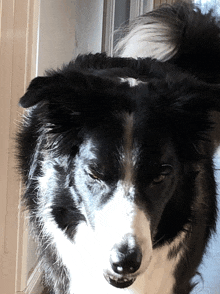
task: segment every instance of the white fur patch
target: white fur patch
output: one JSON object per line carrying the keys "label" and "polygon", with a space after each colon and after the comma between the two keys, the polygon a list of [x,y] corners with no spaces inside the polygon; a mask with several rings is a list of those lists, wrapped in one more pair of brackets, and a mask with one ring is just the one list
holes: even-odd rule
{"label": "white fur patch", "polygon": [[134,87],[142,83],[146,83],[142,81],[141,80],[129,77],[126,78],[120,78],[120,81],[123,83],[127,83],[125,82],[129,83],[130,87]]}
{"label": "white fur patch", "polygon": [[124,57],[129,57],[136,58],[140,57],[144,58],[148,57],[155,58],[161,61],[167,61],[170,57],[174,55],[174,51],[175,47],[168,39],[167,35],[168,37],[169,28],[159,23],[149,23],[144,25],[138,25],[131,30],[124,38],[120,40],[116,47],[115,51],[121,51],[119,56]]}
{"label": "white fur patch", "polygon": [[95,232],[96,237],[99,239],[100,246],[104,249],[107,260],[106,266],[104,266],[104,270],[110,268],[109,261],[109,254],[113,246],[118,243],[121,243],[126,235],[130,234],[135,236],[143,252],[143,255],[145,258],[142,263],[140,270],[141,271],[147,266],[151,257],[152,246],[151,242],[150,229],[150,225],[144,213],[138,209],[130,199],[134,197],[135,192],[133,187],[126,189],[124,185],[123,181],[120,181],[114,194],[111,200],[104,206],[102,210],[96,212],[95,221],[96,225]]}

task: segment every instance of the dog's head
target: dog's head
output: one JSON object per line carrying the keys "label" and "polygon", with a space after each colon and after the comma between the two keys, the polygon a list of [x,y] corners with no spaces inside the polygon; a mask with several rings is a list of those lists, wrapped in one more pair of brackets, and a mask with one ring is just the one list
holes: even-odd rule
{"label": "dog's head", "polygon": [[[183,74],[173,67],[148,59],[141,61],[128,60],[117,58],[107,59],[102,55],[90,56],[86,59],[79,58],[75,64],[71,63],[62,70],[34,79],[19,104],[26,108],[31,107],[25,124],[20,134],[22,168],[27,183],[32,192],[25,195],[27,205],[31,211],[41,196],[39,192],[35,194],[36,177],[40,177],[47,181],[44,196],[44,204],[49,206],[49,218],[55,220],[60,230],[65,231],[69,238],[74,240],[78,222],[85,224],[93,232],[104,263],[103,272],[110,284],[123,288],[132,284],[137,275],[145,271],[150,262],[153,249],[175,238],[190,221],[192,215],[191,206],[194,196],[192,187],[199,172],[200,162],[209,156],[207,146],[211,124],[209,118],[209,111],[220,110],[220,104],[218,98],[220,91],[219,87],[200,82],[189,75]],[[100,68],[95,69],[85,64],[93,59],[97,61],[98,57],[104,69]],[[50,166],[54,172],[47,172]],[[32,217],[36,216],[36,207]],[[42,186],[46,183],[41,180]],[[41,199],[41,211],[43,207]]]}

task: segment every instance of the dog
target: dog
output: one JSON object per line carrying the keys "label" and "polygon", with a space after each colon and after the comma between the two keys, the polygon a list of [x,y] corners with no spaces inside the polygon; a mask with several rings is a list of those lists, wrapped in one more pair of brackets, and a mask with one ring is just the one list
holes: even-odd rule
{"label": "dog", "polygon": [[203,14],[193,4],[179,3],[163,6],[135,20],[126,30],[125,36],[119,40],[114,57],[109,57],[102,53],[82,55],[56,71],[50,69],[45,76],[33,79],[24,95],[20,100],[20,105],[27,110],[17,137],[19,166],[26,187],[23,196],[23,203],[28,211],[31,230],[38,243],[39,258],[44,276],[43,283],[50,294],[74,294],[97,293],[114,294],[121,293],[144,294],[189,294],[195,286],[192,280],[206,250],[210,235],[214,233],[217,214],[216,201],[216,185],[214,176],[213,155],[215,148],[212,138],[213,123],[212,112],[220,112],[220,30],[217,19],[211,13]]}

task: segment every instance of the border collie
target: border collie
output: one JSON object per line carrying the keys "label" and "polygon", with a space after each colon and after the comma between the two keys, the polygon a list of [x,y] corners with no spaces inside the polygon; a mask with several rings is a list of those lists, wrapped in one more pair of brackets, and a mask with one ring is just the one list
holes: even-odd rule
{"label": "border collie", "polygon": [[126,29],[126,34],[117,44],[115,57],[108,57],[104,54],[91,54],[79,56],[61,69],[48,71],[45,76],[34,78],[20,102],[21,107],[28,108],[18,136],[18,147],[19,165],[26,187],[23,198],[24,205],[28,210],[32,232],[38,242],[39,257],[44,275],[44,283],[49,292],[55,294],[115,294],[119,293],[146,294],[189,294],[194,286],[192,279],[197,273],[197,268],[201,261],[209,239],[215,229],[216,215],[216,187],[213,171],[213,160],[214,144],[212,138],[213,123],[211,117],[212,111],[220,111],[220,28],[212,13],[203,14],[195,6],[183,3],[178,3],[170,6],[163,6],[139,18]]}

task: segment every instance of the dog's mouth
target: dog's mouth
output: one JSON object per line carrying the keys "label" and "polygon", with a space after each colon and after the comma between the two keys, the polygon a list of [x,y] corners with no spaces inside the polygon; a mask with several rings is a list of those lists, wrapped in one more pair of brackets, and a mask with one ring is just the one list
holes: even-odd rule
{"label": "dog's mouth", "polygon": [[124,278],[126,277],[119,278],[112,275],[106,274],[104,276],[106,280],[107,280],[109,284],[115,287],[120,288],[126,288],[132,285],[134,282],[136,278]]}

